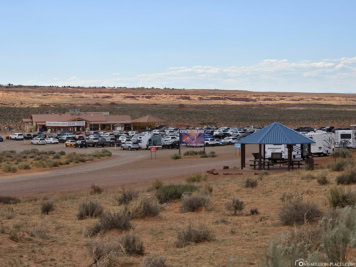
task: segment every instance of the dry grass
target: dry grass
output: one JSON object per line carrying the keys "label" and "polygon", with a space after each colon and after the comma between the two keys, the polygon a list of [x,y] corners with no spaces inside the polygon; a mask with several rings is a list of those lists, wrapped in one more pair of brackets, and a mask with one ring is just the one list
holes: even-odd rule
{"label": "dry grass", "polygon": [[[284,203],[280,199],[292,199],[302,195],[304,201],[315,203],[324,213],[329,209],[326,196],[330,189],[336,185],[335,179],[339,172],[328,172],[329,183],[322,186],[315,181],[301,179],[306,171],[296,171],[288,173],[275,173],[271,171],[268,177],[258,181],[259,185],[255,189],[245,188],[245,182],[247,178],[256,179],[254,174],[222,176],[208,176],[208,182],[214,191],[208,196],[215,209],[208,211],[181,213],[182,200],[176,200],[162,205],[159,216],[131,219],[130,222],[135,232],[140,238],[144,245],[145,257],[135,256],[126,259],[131,262],[129,266],[142,266],[145,258],[157,255],[165,258],[165,264],[171,266],[185,266],[189,267],[202,266],[226,266],[236,264],[239,260],[240,266],[257,265],[262,261],[271,240],[284,231],[294,229],[290,226],[283,226],[279,219],[279,212]],[[46,199],[55,201],[56,207],[49,216],[41,215],[40,208],[43,198],[22,199],[20,203],[10,205],[6,204],[0,204],[0,261],[6,266],[16,265],[21,266],[55,266],[87,266],[93,263],[93,258],[88,254],[87,243],[97,239],[86,237],[87,229],[100,222],[100,218],[77,219],[78,208],[84,200],[99,202],[107,213],[115,214],[123,212],[124,206],[117,206],[112,200],[122,191],[118,188],[91,195],[87,192],[64,193],[50,196]],[[210,231],[215,240],[211,242],[204,242],[181,248],[176,248],[177,232],[189,224],[196,225],[204,224]],[[245,204],[246,215],[236,216],[230,216],[224,209],[226,203],[230,202],[234,197],[243,200]],[[119,239],[126,231],[114,229],[99,234],[100,239],[110,237]],[[326,170],[316,170],[311,173],[318,178]],[[250,209],[258,209],[259,213],[250,217]],[[155,198],[155,190],[144,193]],[[355,191],[356,185],[346,186]],[[183,181],[188,177],[182,177]],[[111,257],[106,261],[112,261]]]}

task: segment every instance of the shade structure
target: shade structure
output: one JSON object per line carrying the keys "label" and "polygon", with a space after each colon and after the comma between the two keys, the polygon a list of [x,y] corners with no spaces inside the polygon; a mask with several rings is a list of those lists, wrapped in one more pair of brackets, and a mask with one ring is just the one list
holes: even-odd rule
{"label": "shade structure", "polygon": [[[262,165],[262,160],[265,161],[265,144],[283,145],[287,145],[288,149],[288,171],[292,165],[293,168],[292,155],[293,145],[299,144],[303,145],[307,144],[309,155],[311,149],[310,147],[312,143],[316,143],[312,139],[308,138],[301,134],[277,122],[274,122],[268,126],[238,141],[241,145],[241,170],[245,167],[246,156],[245,149],[246,144],[259,144],[259,170],[263,164]],[[262,156],[262,149],[263,151],[263,159]]]}
{"label": "shade structure", "polygon": [[301,134],[277,122],[274,122],[268,126],[240,140],[239,143],[244,144],[271,144],[280,145],[287,144],[285,145],[305,144],[309,144],[316,143],[312,139],[308,138]]}

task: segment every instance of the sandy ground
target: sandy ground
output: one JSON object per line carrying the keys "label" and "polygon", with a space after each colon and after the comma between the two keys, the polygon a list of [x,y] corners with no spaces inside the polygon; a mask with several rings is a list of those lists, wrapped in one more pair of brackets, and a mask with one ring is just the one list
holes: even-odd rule
{"label": "sandy ground", "polygon": [[[150,181],[157,179],[170,179],[195,173],[204,172],[210,169],[221,169],[225,166],[240,168],[240,163],[239,156],[232,145],[222,147],[210,147],[206,148],[207,153],[214,150],[218,156],[215,158],[193,158],[177,160],[171,160],[171,155],[178,152],[178,150],[158,150],[156,159],[151,159],[150,151],[124,151],[113,148],[109,148],[114,157],[110,159],[68,168],[61,168],[43,172],[18,174],[0,177],[0,195],[28,195],[79,190],[87,188],[94,184],[105,187],[134,184]],[[80,149],[64,148],[62,144],[56,145],[35,146],[14,141],[7,141],[1,144],[0,151],[12,149],[17,151],[21,151],[25,149],[36,148],[40,150],[69,151],[74,151],[82,153],[91,153],[96,148]],[[247,156],[257,151],[257,146],[248,146]],[[182,153],[189,149],[184,147]]]}

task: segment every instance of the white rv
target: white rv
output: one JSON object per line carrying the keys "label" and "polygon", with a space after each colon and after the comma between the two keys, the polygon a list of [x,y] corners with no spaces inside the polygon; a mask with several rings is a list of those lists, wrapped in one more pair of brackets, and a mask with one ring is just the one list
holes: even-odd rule
{"label": "white rv", "polygon": [[[282,158],[284,159],[288,159],[288,150],[287,145],[280,145],[268,144],[266,145],[265,146],[266,158],[270,158],[272,157],[272,153],[282,153]],[[301,159],[302,157],[301,145],[294,145],[292,155],[293,159]]]}
{"label": "white rv", "polygon": [[151,146],[160,147],[162,147],[162,138],[160,134],[146,134],[141,137],[141,141],[140,145],[142,149],[147,149]]}
{"label": "white rv", "polygon": [[337,148],[356,148],[356,130],[344,129],[346,130],[336,130],[335,133],[335,143]]}
{"label": "white rv", "polygon": [[330,132],[325,132],[321,131],[319,132],[310,132],[305,134],[305,136],[316,142],[312,144],[311,145],[311,153],[315,155],[319,155],[322,156],[331,154],[334,151],[335,147],[335,134]]}

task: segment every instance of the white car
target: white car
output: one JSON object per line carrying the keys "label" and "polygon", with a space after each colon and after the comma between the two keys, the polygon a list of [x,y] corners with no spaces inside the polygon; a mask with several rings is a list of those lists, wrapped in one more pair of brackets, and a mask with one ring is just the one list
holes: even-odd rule
{"label": "white car", "polygon": [[11,134],[9,138],[12,140],[24,140],[24,137],[22,133],[14,133],[12,134]]}
{"label": "white car", "polygon": [[238,141],[236,137],[227,137],[222,140],[223,143],[228,145],[233,144],[234,144]]}
{"label": "white car", "polygon": [[58,144],[59,143],[58,139],[51,137],[45,139],[46,144]]}
{"label": "white car", "polygon": [[47,139],[43,138],[35,137],[37,138],[32,139],[31,143],[34,145],[46,145],[46,140]]}

